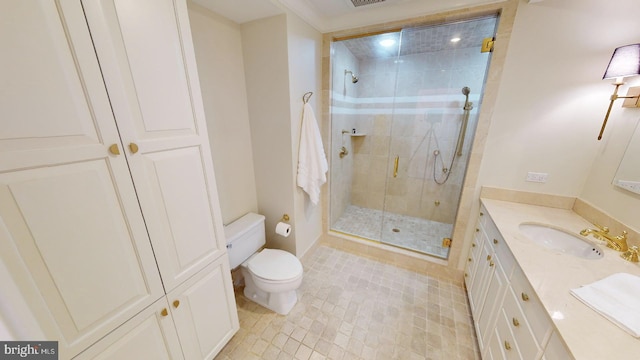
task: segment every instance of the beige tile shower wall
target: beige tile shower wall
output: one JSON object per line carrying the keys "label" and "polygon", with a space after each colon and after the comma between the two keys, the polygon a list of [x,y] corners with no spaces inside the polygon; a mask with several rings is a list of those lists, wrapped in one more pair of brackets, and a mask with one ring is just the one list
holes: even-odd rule
{"label": "beige tile shower wall", "polygon": [[[479,48],[467,48],[404,56],[400,59],[361,60],[359,87],[357,130],[367,136],[352,139],[354,158],[352,201],[354,205],[447,223],[454,222],[472,137],[476,124],[479,95],[483,85],[487,55],[480,53]],[[461,157],[454,154],[462,120],[464,97],[461,92],[462,86],[469,86],[472,90],[471,100],[475,108],[471,113],[465,144]],[[394,160],[397,155],[399,160],[398,175],[394,177]],[[442,183],[446,175],[443,168],[450,173],[448,180],[442,184],[436,183],[434,176]],[[433,150],[438,150],[441,154],[436,158]],[[456,156],[451,169],[451,158]]]}

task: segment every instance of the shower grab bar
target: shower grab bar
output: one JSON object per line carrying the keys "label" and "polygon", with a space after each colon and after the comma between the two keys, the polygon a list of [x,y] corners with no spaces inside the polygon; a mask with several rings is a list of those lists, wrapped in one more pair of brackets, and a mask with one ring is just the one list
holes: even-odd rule
{"label": "shower grab bar", "polygon": [[396,156],[394,162],[394,172],[393,177],[396,178],[398,173],[399,157],[400,156]]}

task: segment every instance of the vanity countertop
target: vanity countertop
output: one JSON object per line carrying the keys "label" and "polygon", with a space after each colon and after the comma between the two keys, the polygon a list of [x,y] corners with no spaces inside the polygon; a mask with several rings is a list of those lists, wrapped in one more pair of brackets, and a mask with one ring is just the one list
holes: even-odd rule
{"label": "vanity countertop", "polygon": [[599,245],[604,252],[604,257],[597,260],[583,259],[544,248],[527,239],[519,230],[519,225],[524,222],[533,222],[551,225],[565,229],[578,235],[582,229],[594,226],[571,210],[509,202],[484,198],[481,200],[512,253],[552,319],[559,333],[576,359],[640,359],[640,339],[634,337],[588,307],[569,293],[570,289],[589,284],[613,274],[622,272],[640,276],[640,265],[623,260],[620,253],[606,247],[604,243],[590,236],[587,239]]}

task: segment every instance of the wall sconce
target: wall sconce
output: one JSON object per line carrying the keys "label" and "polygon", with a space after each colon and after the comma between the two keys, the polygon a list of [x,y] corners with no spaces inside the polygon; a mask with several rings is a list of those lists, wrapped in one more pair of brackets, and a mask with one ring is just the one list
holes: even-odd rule
{"label": "wall sconce", "polygon": [[640,87],[630,87],[626,96],[618,96],[617,93],[620,86],[624,84],[623,79],[624,77],[640,75],[640,44],[633,44],[616,48],[613,53],[612,57],[603,77],[603,79],[616,79],[614,83],[615,89],[610,99],[610,103],[597,140],[601,140],[609,116],[613,105],[614,101],[620,98],[626,99],[623,104],[623,107],[640,107]]}

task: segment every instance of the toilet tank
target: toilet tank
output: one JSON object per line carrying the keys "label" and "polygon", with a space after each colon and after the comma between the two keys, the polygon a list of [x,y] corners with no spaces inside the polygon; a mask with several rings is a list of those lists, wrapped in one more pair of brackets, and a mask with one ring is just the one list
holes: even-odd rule
{"label": "toilet tank", "polygon": [[231,270],[235,268],[241,264],[253,254],[263,247],[266,241],[265,236],[265,216],[253,213],[249,213],[225,226],[224,230],[227,242],[227,251],[229,258]]}

